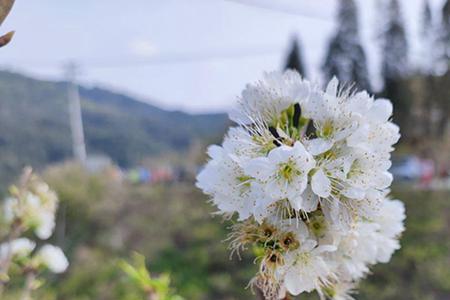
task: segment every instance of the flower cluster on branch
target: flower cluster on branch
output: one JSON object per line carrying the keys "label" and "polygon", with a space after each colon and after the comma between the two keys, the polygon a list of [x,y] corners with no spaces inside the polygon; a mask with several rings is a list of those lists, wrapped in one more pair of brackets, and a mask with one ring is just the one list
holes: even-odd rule
{"label": "flower cluster on branch", "polygon": [[404,228],[405,211],[403,203],[388,197],[392,176],[389,171],[393,146],[400,138],[399,128],[391,122],[392,104],[388,99],[376,99],[364,91],[356,91],[350,86],[341,86],[336,78],[332,79],[324,90],[305,80],[295,71],[266,73],[262,80],[245,88],[236,108],[229,117],[239,125],[229,129],[221,146],[213,145],[207,150],[210,159],[197,178],[197,186],[210,196],[219,213],[228,218],[237,215],[237,221],[232,227],[229,239],[232,252],[239,252],[250,247],[254,249],[260,265],[258,275],[250,282],[262,291],[266,299],[278,299],[287,293],[295,295],[316,290],[323,299],[351,299],[351,293],[356,283],[368,274],[370,265],[388,262],[393,252],[400,247],[398,239]]}
{"label": "flower cluster on branch", "polygon": [[[47,270],[54,273],[63,273],[67,268],[69,263],[63,252],[59,247],[49,244],[43,244],[42,241],[50,238],[54,231],[55,225],[55,216],[58,205],[58,199],[54,191],[41,179],[32,173],[31,168],[26,168],[18,185],[10,186],[10,196],[3,201],[3,208],[1,229],[3,234],[3,241],[0,245],[0,280],[2,288],[8,283],[12,274],[25,278],[24,294],[22,299],[29,299],[31,292],[43,283],[38,277],[40,273]],[[38,242],[30,239],[33,234],[37,237]]]}

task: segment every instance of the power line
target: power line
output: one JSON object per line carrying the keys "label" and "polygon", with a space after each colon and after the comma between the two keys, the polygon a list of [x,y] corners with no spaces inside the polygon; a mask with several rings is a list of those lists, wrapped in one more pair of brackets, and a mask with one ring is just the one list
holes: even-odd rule
{"label": "power line", "polygon": [[[158,55],[151,57],[140,59],[124,60],[123,58],[103,60],[96,58],[79,58],[76,60],[84,65],[85,67],[93,69],[113,68],[136,67],[142,67],[156,65],[164,65],[190,63],[214,61],[223,61],[237,59],[244,59],[272,55],[278,55],[282,53],[283,49],[279,47],[264,46],[250,49],[242,49],[218,52],[198,53],[171,53]],[[15,64],[13,61],[9,60],[6,65],[18,65],[25,64],[32,67],[52,67],[60,67],[61,63],[53,61],[27,61],[22,59],[19,64]]]}
{"label": "power line", "polygon": [[225,1],[234,3],[254,8],[262,9],[267,10],[274,12],[292,15],[293,16],[301,17],[324,22],[328,23],[332,23],[333,21],[328,18],[323,17],[319,16],[314,16],[308,15],[303,12],[299,10],[294,10],[290,8],[276,7],[270,5],[258,3],[251,2],[251,3],[244,0],[223,0]]}
{"label": "power line", "polygon": [[283,50],[279,47],[260,47],[255,49],[247,49],[228,52],[192,53],[183,53],[160,55],[143,59],[131,60],[125,61],[120,59],[112,61],[104,61],[104,62],[96,60],[92,61],[87,60],[82,62],[91,68],[111,68],[134,67],[157,65],[178,64],[214,61],[221,61],[252,58],[257,57],[280,54]]}

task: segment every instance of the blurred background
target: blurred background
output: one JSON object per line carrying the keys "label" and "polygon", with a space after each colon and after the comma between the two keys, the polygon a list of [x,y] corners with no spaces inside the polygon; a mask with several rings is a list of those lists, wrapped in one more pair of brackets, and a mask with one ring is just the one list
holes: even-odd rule
{"label": "blurred background", "polygon": [[450,87],[450,0],[218,0],[114,1],[98,0],[58,1],[54,0],[24,1],[18,0],[1,30],[15,30],[16,34],[10,44],[0,50],[0,194],[4,196],[25,165],[32,165],[57,192],[61,201],[53,243],[63,248],[71,264],[68,271],[37,291],[37,299],[127,299],[127,286],[122,283],[121,271],[117,267],[117,259],[138,251],[147,257],[150,270],[155,273],[170,272],[175,290],[186,299],[251,299],[253,295],[245,286],[257,270],[250,255],[230,260],[225,240],[228,224],[211,215],[214,209],[194,186],[195,175],[206,159],[205,150],[208,144],[219,143],[230,122],[226,115],[247,83],[256,81],[264,71],[296,69],[305,77],[322,85],[334,75],[344,82],[352,82],[378,96],[392,99],[395,109],[393,120],[401,126],[402,138],[394,154],[392,171],[395,177],[393,195],[406,203],[408,218],[401,248],[389,264],[376,266],[371,276],[364,281],[357,299],[450,299]]}

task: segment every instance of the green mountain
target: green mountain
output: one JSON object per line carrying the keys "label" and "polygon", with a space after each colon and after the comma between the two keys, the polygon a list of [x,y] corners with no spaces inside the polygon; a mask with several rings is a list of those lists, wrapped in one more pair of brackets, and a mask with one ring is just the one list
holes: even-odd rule
{"label": "green mountain", "polygon": [[[154,156],[170,151],[182,152],[188,149],[193,142],[216,138],[223,133],[227,124],[226,114],[213,114],[193,115],[177,111],[167,111],[137,100],[128,96],[98,88],[88,88],[80,86],[80,93],[85,135],[88,153],[105,154],[122,167],[127,167],[138,163],[145,157]],[[0,180],[10,179],[14,175],[26,164],[39,168],[49,163],[59,162],[72,156],[71,139],[66,91],[67,83],[37,80],[18,74],[7,72],[0,72]]]}

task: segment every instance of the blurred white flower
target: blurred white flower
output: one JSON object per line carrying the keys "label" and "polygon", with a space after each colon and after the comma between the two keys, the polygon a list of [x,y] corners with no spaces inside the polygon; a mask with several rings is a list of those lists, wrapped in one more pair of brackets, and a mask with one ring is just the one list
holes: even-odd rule
{"label": "blurred white flower", "polygon": [[7,222],[11,223],[16,220],[25,227],[25,229],[31,228],[40,239],[47,239],[52,235],[55,225],[55,216],[58,200],[53,191],[49,190],[47,185],[40,184],[36,186],[37,193],[27,192],[23,197],[9,197],[5,199],[3,206],[4,215]]}
{"label": "blurred white flower", "polygon": [[379,245],[377,257],[377,261],[383,263],[387,263],[391,258],[394,251],[400,249],[400,245],[398,239],[399,235],[405,230],[403,222],[406,218],[404,205],[401,201],[395,200],[385,200],[382,205],[379,216],[375,221],[379,226],[378,233],[378,245]]}
{"label": "blurred white flower", "polygon": [[359,222],[354,225],[352,229],[338,237],[339,240],[336,252],[332,254],[332,259],[335,263],[335,273],[348,280],[354,280],[359,279],[366,275],[369,271],[369,264],[375,264],[378,251],[378,247],[383,245],[377,245],[375,237],[376,231],[378,228],[377,224],[363,222]]}
{"label": "blurred white flower", "polygon": [[355,283],[351,281],[340,280],[342,281],[337,281],[327,286],[323,286],[319,291],[320,299],[323,300],[329,299],[338,300],[354,300],[354,298],[350,295],[354,293]]}
{"label": "blurred white flower", "polygon": [[32,241],[26,238],[19,238],[17,239],[10,241],[12,242],[7,242],[0,244],[0,263],[5,261],[6,260],[11,257],[11,258],[17,256],[26,256],[30,254],[34,249],[37,245]]}
{"label": "blurred white flower", "polygon": [[46,244],[40,249],[36,255],[36,258],[46,267],[53,273],[62,273],[68,268],[69,264],[67,259],[62,250],[58,247],[48,244]]}

